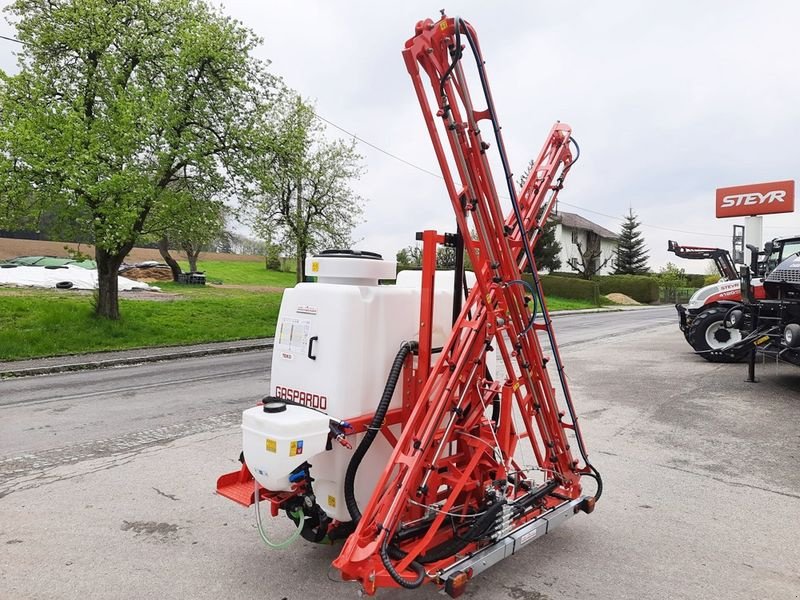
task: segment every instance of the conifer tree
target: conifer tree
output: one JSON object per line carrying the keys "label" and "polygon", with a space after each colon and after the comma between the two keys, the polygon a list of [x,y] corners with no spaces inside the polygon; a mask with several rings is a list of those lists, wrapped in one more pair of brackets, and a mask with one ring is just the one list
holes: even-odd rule
{"label": "conifer tree", "polygon": [[[534,249],[534,260],[539,271],[546,270],[551,273],[558,270],[562,265],[559,255],[562,248],[560,243],[556,238],[556,220],[551,216],[543,226],[541,235]],[[535,163],[532,159],[518,182],[520,188],[523,187]]]}
{"label": "conifer tree", "polygon": [[561,268],[562,263],[559,257],[562,248],[560,243],[556,238],[556,228],[557,222],[551,216],[542,229],[542,234],[537,244],[534,248],[534,258],[538,271],[546,270],[551,273]]}
{"label": "conifer tree", "polygon": [[618,240],[618,246],[615,252],[615,274],[644,274],[648,272],[647,262],[649,258],[641,232],[639,231],[640,223],[631,208],[625,219]]}

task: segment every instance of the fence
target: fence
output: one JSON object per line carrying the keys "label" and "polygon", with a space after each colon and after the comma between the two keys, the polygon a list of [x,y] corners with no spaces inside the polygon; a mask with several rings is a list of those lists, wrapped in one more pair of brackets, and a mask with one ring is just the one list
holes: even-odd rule
{"label": "fence", "polygon": [[659,301],[663,303],[683,304],[688,302],[690,298],[698,288],[690,288],[686,287],[676,288],[663,288],[659,288]]}

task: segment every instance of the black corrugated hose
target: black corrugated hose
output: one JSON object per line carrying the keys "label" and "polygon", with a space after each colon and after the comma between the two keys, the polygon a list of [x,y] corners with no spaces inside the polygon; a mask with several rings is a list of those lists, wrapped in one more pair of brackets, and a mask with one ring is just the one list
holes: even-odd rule
{"label": "black corrugated hose", "polygon": [[[380,401],[365,435],[356,449],[348,465],[344,483],[344,491],[346,506],[354,524],[358,523],[362,516],[355,497],[354,486],[358,469],[364,457],[368,451],[382,426],[399,379],[407,356],[418,348],[417,342],[403,342],[397,353],[389,373]],[[418,588],[423,583],[425,576],[424,567],[415,561],[410,566],[417,576],[414,580],[405,580],[391,563],[390,552],[398,558],[402,556],[396,549],[388,547],[388,536],[381,546],[379,554],[384,565],[391,577],[401,586],[408,589]]]}
{"label": "black corrugated hose", "polygon": [[349,462],[344,481],[344,491],[346,506],[353,522],[358,523],[361,518],[361,513],[356,500],[354,490],[355,478],[359,467],[363,459],[373,442],[382,426],[406,359],[409,354],[416,350],[418,346],[417,342],[412,341],[403,343],[397,353],[389,373],[382,396],[366,434],[359,444]]}

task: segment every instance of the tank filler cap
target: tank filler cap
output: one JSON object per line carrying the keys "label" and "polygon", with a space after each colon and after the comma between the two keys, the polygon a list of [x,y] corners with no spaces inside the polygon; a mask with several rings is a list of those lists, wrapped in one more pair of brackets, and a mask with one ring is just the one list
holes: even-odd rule
{"label": "tank filler cap", "polygon": [[268,396],[262,400],[263,407],[264,413],[278,413],[286,411],[286,403],[282,399],[275,397]]}
{"label": "tank filler cap", "polygon": [[380,280],[396,280],[397,263],[393,260],[384,260],[380,254],[374,252],[336,249],[322,252],[306,259],[306,276],[316,277],[318,283],[363,286],[376,286]]}
{"label": "tank filler cap", "polygon": [[348,249],[327,249],[314,256],[317,257],[328,257],[351,258],[364,258],[374,260],[381,260],[384,258],[379,253],[368,251],[363,251]]}

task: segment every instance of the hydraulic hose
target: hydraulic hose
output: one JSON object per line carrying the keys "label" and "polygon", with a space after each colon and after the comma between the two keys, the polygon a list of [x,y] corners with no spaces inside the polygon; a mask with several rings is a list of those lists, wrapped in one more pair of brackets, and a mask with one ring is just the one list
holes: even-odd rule
{"label": "hydraulic hose", "polygon": [[[482,89],[487,101],[487,110],[494,129],[494,135],[497,145],[515,217],[521,238],[528,269],[534,280],[534,286],[540,305],[544,306],[540,294],[541,285],[529,243],[517,197],[510,166],[508,162],[496,112],[489,88],[483,61],[477,43],[469,29],[465,25],[464,32],[474,57]],[[560,358],[558,352],[554,351],[559,378],[566,400],[566,405],[572,421],[575,425],[576,439],[579,451],[589,472],[585,474],[596,480],[598,489],[594,496],[597,501],[602,494],[602,479],[600,473],[591,463],[577,427],[578,420],[572,403]],[[557,348],[552,330],[552,325],[547,312],[543,311],[548,339],[552,348]],[[456,30],[460,32],[461,20],[456,16],[455,23]],[[579,158],[580,152],[579,145],[573,140]],[[454,59],[461,60],[461,52]],[[574,162],[565,170],[570,168]]]}
{"label": "hydraulic hose", "polygon": [[344,486],[345,503],[354,525],[360,521],[361,513],[356,499],[354,490],[355,480],[359,466],[382,426],[407,356],[417,348],[417,342],[410,341],[402,344],[396,355],[389,373],[380,401],[365,435],[356,449],[351,458],[345,475]]}
{"label": "hydraulic hose", "polygon": [[528,323],[521,333],[517,337],[521,337],[528,333],[528,332],[533,326],[535,321],[537,310],[537,294],[533,287],[526,281],[519,279],[521,280],[511,280],[505,285],[515,285],[513,284],[521,285],[530,292],[533,305],[531,313],[531,317]]}
{"label": "hydraulic hose", "polygon": [[463,535],[456,535],[443,543],[429,550],[426,554],[419,557],[419,562],[423,564],[427,564],[439,561],[452,556],[459,552],[470,543],[482,539],[493,527],[499,514],[502,512],[504,504],[499,502],[490,507],[481,515],[475,518],[475,519]]}
{"label": "hydraulic hose", "polygon": [[389,554],[392,550],[399,560],[405,555],[397,549],[388,548],[388,534],[384,539],[379,552],[383,564],[392,579],[402,587],[408,589],[415,589],[421,586],[425,578],[426,573],[424,567],[419,563],[415,561],[411,562],[409,566],[412,568],[416,575],[415,580],[407,580],[398,572],[392,563]]}

